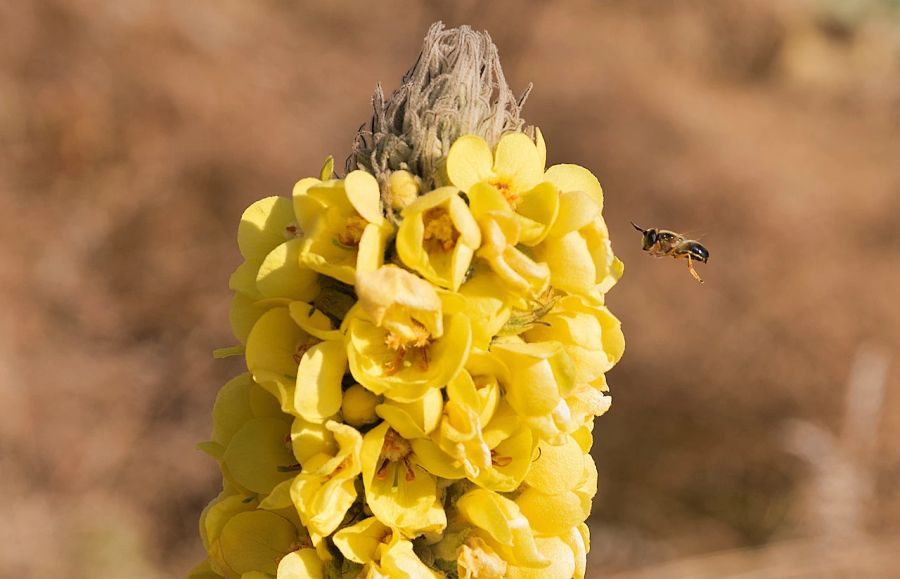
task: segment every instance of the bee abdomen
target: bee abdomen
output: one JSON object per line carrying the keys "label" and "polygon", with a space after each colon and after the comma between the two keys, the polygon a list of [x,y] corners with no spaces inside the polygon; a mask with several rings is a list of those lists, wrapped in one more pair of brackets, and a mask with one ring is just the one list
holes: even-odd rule
{"label": "bee abdomen", "polygon": [[686,251],[690,254],[691,258],[704,263],[708,262],[709,252],[702,244],[692,241],[686,242]]}

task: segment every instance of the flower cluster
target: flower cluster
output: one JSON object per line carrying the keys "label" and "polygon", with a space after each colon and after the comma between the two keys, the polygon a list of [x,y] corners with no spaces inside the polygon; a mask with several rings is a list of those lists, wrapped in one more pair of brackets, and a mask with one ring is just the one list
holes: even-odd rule
{"label": "flower cluster", "polygon": [[622,264],[613,254],[601,212],[603,199],[598,179],[581,166],[562,164],[545,169],[546,149],[539,130],[533,139],[523,133],[506,133],[493,150],[480,136],[462,136],[450,148],[440,188],[420,192],[420,179],[406,171],[395,171],[382,189],[372,175],[358,170],[336,180],[330,159],[318,177],[298,181],[291,198],[271,197],[256,202],[244,212],[237,236],[243,262],[229,281],[234,293],[230,318],[239,345],[220,354],[244,354],[248,372],[228,382],[216,396],[212,439],[200,446],[220,463],[224,490],[203,511],[200,528],[208,559],[194,570],[192,578],[290,579],[311,578],[582,578],[589,541],[586,520],[597,485],[597,471],[590,454],[593,419],[609,408],[605,374],[623,354],[624,341],[619,322],[604,305],[604,296],[622,274]]}

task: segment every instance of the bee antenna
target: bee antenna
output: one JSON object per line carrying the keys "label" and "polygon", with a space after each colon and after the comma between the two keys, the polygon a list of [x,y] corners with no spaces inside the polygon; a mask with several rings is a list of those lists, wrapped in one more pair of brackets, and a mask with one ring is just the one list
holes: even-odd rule
{"label": "bee antenna", "polygon": [[630,222],[635,229],[642,233],[645,233],[645,230],[636,225],[634,222]]}

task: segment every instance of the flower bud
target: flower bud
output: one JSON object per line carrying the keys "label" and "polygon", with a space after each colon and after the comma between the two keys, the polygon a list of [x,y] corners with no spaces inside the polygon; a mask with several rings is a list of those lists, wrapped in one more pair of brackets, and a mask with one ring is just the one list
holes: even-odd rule
{"label": "flower bud", "polygon": [[344,392],[341,409],[345,422],[357,428],[374,422],[379,419],[375,412],[375,408],[379,403],[379,397],[358,383],[353,385]]}
{"label": "flower bud", "polygon": [[391,173],[388,179],[388,186],[392,208],[398,212],[416,200],[420,191],[420,180],[411,173],[404,170],[399,170]]}

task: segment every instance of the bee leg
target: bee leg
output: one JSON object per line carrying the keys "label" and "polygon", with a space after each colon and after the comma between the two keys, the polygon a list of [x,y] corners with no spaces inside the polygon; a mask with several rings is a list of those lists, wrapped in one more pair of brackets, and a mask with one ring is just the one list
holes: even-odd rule
{"label": "bee leg", "polygon": [[704,283],[702,279],[698,273],[694,270],[691,257],[689,255],[687,258],[688,268],[693,278],[697,280],[700,284]]}

